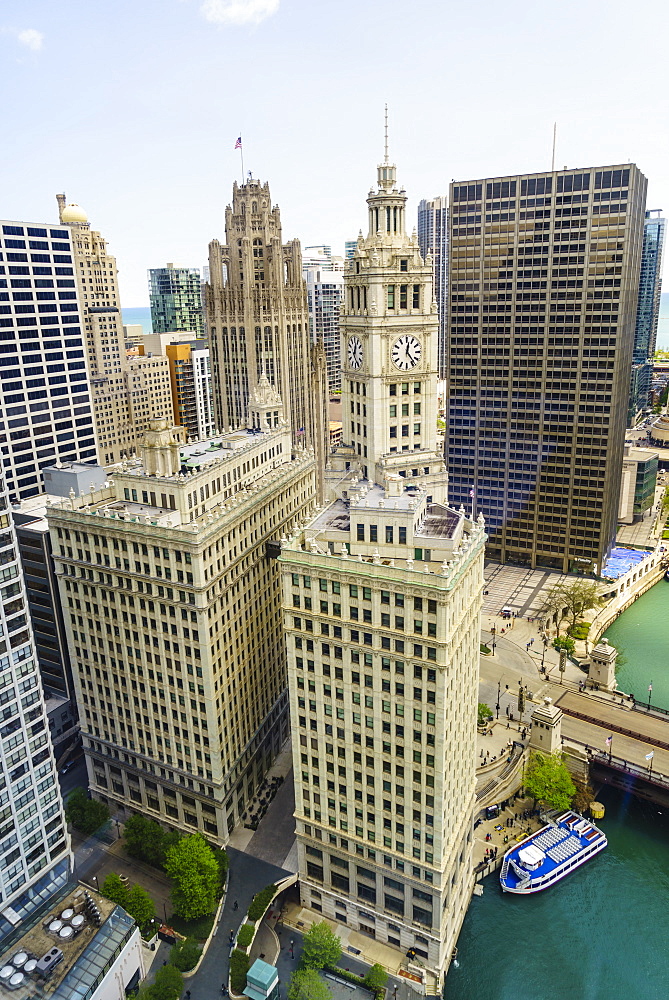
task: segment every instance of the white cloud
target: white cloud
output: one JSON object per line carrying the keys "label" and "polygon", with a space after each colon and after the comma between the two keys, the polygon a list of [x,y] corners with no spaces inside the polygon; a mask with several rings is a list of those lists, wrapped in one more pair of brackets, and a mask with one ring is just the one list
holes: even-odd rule
{"label": "white cloud", "polygon": [[18,32],[17,35],[18,41],[33,51],[39,51],[42,47],[44,39],[44,34],[34,29],[30,28]]}
{"label": "white cloud", "polygon": [[280,0],[205,0],[201,5],[200,10],[205,19],[214,23],[226,25],[258,24],[278,11]]}

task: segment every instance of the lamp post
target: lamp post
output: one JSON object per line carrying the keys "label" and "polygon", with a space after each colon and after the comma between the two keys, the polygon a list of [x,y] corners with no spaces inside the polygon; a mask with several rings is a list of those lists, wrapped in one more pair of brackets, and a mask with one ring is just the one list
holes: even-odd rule
{"label": "lamp post", "polygon": [[648,706],[647,711],[649,712],[650,711],[652,692],[652,681],[651,681],[648,688]]}
{"label": "lamp post", "polygon": [[496,626],[494,623],[491,627],[492,644],[491,645],[492,653],[493,657],[495,654],[496,640]]}
{"label": "lamp post", "polygon": [[545,657],[547,648],[549,641],[548,637],[544,633],[543,638],[543,646],[541,666],[541,672],[544,673],[545,669]]}
{"label": "lamp post", "polygon": [[292,960],[294,957],[294,941],[292,938],[290,941],[290,954]]}

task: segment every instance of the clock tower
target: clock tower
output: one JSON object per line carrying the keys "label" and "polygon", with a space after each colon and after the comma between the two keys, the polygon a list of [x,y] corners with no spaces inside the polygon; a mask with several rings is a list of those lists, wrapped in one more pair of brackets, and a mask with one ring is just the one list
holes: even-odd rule
{"label": "clock tower", "polygon": [[360,478],[383,485],[389,474],[420,482],[435,502],[446,502],[447,478],[442,454],[437,449],[437,360],[438,316],[433,294],[432,258],[422,259],[415,231],[409,238],[406,232],[406,192],[396,186],[396,167],[389,162],[386,143],[386,154],[378,169],[377,189],[368,194],[368,236],[360,235],[345,278],[345,296],[340,313],[342,344],[342,446],[332,458],[330,482],[338,480],[345,469],[353,469]]}

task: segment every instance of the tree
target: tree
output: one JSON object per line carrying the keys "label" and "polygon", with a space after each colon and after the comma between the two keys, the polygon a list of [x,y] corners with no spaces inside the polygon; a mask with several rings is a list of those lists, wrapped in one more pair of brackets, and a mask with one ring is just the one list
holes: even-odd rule
{"label": "tree", "polygon": [[555,754],[545,754],[540,751],[532,751],[526,770],[524,783],[527,792],[544,807],[556,809],[568,809],[576,793],[576,789],[569,772],[564,763],[564,755],[559,752]]}
{"label": "tree", "polygon": [[483,703],[478,703],[478,711],[477,724],[481,726],[485,725],[492,714],[490,708],[487,704]]}
{"label": "tree", "polygon": [[322,921],[313,925],[303,938],[303,963],[307,968],[316,969],[321,969],[327,966],[335,966],[341,955],[341,944],[339,939],[326,922]]}
{"label": "tree", "polygon": [[79,787],[72,791],[67,801],[65,812],[67,821],[84,834],[91,834],[98,830],[110,817],[109,811],[106,805],[94,799],[89,799],[85,790]]}
{"label": "tree", "polygon": [[177,844],[168,849],[165,862],[165,871],[173,880],[172,898],[176,914],[186,920],[192,920],[213,913],[217,904],[219,884],[219,869],[212,850],[199,833],[181,838]]}
{"label": "tree", "polygon": [[307,968],[293,973],[288,987],[287,996],[288,1000],[331,1000],[332,996],[331,991],[315,970],[316,969]]}
{"label": "tree", "polygon": [[376,962],[368,971],[364,979],[365,986],[372,992],[378,992],[384,989],[386,985],[388,977],[384,968]]}
{"label": "tree", "polygon": [[169,962],[182,972],[190,971],[196,966],[202,952],[198,944],[194,938],[188,938],[174,944],[170,952]]}
{"label": "tree", "polygon": [[159,867],[164,863],[164,852],[163,843],[165,832],[158,822],[139,814],[135,814],[124,823],[124,836],[125,848],[131,856],[143,860],[152,865]]}
{"label": "tree", "polygon": [[560,584],[556,585],[545,595],[539,612],[540,616],[553,619],[556,623],[557,633],[559,636],[561,622],[565,611],[565,603]]}
{"label": "tree", "polygon": [[126,904],[122,904],[130,915],[134,918],[140,928],[144,928],[149,921],[154,917],[156,912],[154,902],[146,890],[139,885],[134,884],[127,895],[127,900]]}
{"label": "tree", "polygon": [[586,611],[596,607],[601,603],[598,584],[595,582],[583,579],[579,579],[569,584],[561,584],[558,588],[561,592],[564,599],[564,606],[566,610],[566,615],[570,620],[570,625],[574,627]]}
{"label": "tree", "polygon": [[151,994],[151,1000],[176,1000],[181,994],[183,987],[183,977],[180,971],[172,965],[168,964],[160,968],[156,975],[154,982],[150,988]]}
{"label": "tree", "polygon": [[115,873],[110,873],[105,879],[100,889],[102,895],[111,901],[125,908],[128,902],[129,892],[128,888],[121,880],[119,875]]}

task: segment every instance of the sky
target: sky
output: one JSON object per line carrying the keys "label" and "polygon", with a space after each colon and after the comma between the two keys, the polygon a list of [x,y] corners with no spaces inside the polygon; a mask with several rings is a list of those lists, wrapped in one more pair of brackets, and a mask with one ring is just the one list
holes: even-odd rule
{"label": "sky", "polygon": [[367,224],[365,200],[383,155],[384,103],[389,105],[390,157],[409,196],[410,218],[419,200],[447,194],[449,181],[550,169],[554,121],[557,125],[556,166],[581,167],[636,162],[649,179],[648,207],[669,210],[668,65],[665,50],[669,5],[663,0],[610,0],[454,3],[443,0],[121,0],[2,0],[0,7],[0,99],[4,155],[0,159],[1,218],[18,221],[57,222],[56,192],[81,205],[117,260],[123,307],[148,304],[147,269],[171,263],[202,268],[211,238],[224,239],[224,211],[242,171],[235,140],[242,135],[245,171],[270,184],[272,200],[281,207],[284,241],[298,236],[304,245],[330,244],[335,254]]}

